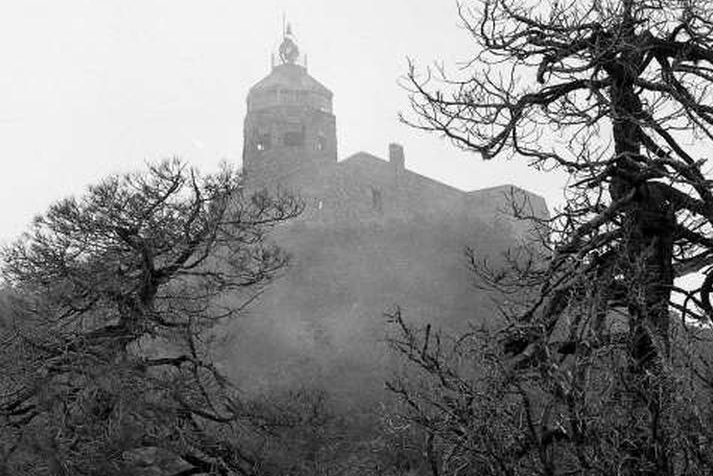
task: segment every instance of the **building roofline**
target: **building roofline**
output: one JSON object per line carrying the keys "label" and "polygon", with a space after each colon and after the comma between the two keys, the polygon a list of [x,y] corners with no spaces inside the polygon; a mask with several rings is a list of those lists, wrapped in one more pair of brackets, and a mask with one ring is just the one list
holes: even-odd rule
{"label": "building roofline", "polygon": [[[338,165],[343,164],[347,165],[351,161],[357,160],[361,158],[366,158],[374,161],[378,161],[379,165],[390,166],[390,162],[387,160],[365,151],[359,151],[337,162]],[[453,192],[457,192],[464,195],[466,192],[458,188],[432,178],[418,173],[405,167],[404,172],[420,179],[445,188]]]}
{"label": "building roofline", "polygon": [[[460,193],[466,196],[472,197],[481,194],[497,192],[501,191],[505,192],[512,189],[525,193],[535,198],[544,200],[544,197],[521,187],[510,183],[502,184],[479,189],[469,190],[463,190],[457,187],[445,183],[430,177],[418,173],[405,167],[403,172],[413,175],[420,179],[443,187],[452,191]],[[384,166],[388,166],[390,161],[365,151],[359,151],[337,162],[338,165],[342,164],[347,165],[351,162],[361,159],[367,159]]]}

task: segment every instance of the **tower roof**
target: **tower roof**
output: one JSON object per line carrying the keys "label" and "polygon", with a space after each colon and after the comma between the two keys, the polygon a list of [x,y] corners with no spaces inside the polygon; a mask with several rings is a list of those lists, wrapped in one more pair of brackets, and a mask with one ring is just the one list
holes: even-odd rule
{"label": "tower roof", "polygon": [[315,92],[332,97],[332,92],[327,88],[307,73],[306,68],[296,64],[284,63],[274,67],[269,75],[257,83],[251,88],[250,93],[277,89],[286,89]]}
{"label": "tower roof", "polygon": [[302,57],[302,64],[300,64],[300,53],[289,25],[283,30],[283,38],[279,50],[279,63],[275,65],[275,58],[273,54],[272,69],[269,75],[254,85],[250,90],[248,96],[248,110],[254,110],[267,109],[275,107],[288,107],[297,106],[310,108],[324,112],[331,113],[332,109],[332,92],[307,73],[305,57]]}
{"label": "tower roof", "polygon": [[250,94],[273,90],[289,90],[316,93],[331,99],[331,91],[308,74],[306,66],[306,57],[302,55],[298,46],[290,24],[285,24],[283,19],[282,41],[278,50],[279,61],[275,64],[275,56],[273,56],[271,73],[252,87]]}

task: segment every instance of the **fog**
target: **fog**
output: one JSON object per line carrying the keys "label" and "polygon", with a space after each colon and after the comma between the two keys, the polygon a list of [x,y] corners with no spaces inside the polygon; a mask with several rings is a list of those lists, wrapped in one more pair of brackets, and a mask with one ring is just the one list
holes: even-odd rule
{"label": "fog", "polygon": [[246,111],[245,100],[249,87],[269,73],[270,57],[279,44],[284,14],[292,26],[299,46],[308,57],[309,73],[333,91],[340,159],[362,150],[380,156],[385,156],[389,141],[404,144],[408,168],[468,191],[510,182],[546,197],[550,204],[559,201],[563,179],[559,174],[532,172],[523,162],[481,161],[479,156],[460,151],[442,138],[418,132],[398,122],[397,113],[408,112],[408,97],[398,80],[406,73],[408,57],[423,67],[439,61],[453,68],[473,51],[467,33],[459,26],[455,2],[412,1],[356,2],[266,0],[259,2],[216,0],[202,2],[153,0],[113,2],[31,0],[20,2],[4,2],[0,7],[0,57],[4,58],[0,79],[0,151],[2,169],[0,242],[11,240],[54,200],[78,193],[107,174],[138,169],[146,162],[178,154],[206,172],[214,169],[222,159],[239,166],[242,152],[242,122]]}

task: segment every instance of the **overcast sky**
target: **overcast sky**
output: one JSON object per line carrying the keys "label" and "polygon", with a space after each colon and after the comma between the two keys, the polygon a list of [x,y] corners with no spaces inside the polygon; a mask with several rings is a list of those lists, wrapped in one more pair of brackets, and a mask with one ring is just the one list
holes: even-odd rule
{"label": "overcast sky", "polygon": [[348,1],[326,0],[101,0],[7,0],[0,2],[0,154],[2,167],[0,243],[12,239],[52,202],[67,195],[77,194],[107,174],[140,169],[145,161],[178,155],[205,171],[213,171],[222,159],[238,164],[241,159],[245,97],[250,86],[269,73],[271,52],[279,45],[283,11],[288,17],[301,50],[308,55],[309,73],[332,90],[337,121],[340,160],[362,150],[384,157],[390,141],[400,142],[405,148],[407,167],[467,191],[511,182],[543,195],[551,204],[561,196],[562,177],[530,171],[523,162],[483,161],[476,155],[461,152],[442,138],[413,130],[397,122],[398,111],[408,111],[407,94],[397,83],[406,70],[407,56],[424,67],[436,61],[451,65],[468,58],[471,45],[467,33],[459,27],[455,0],[374,0]]}

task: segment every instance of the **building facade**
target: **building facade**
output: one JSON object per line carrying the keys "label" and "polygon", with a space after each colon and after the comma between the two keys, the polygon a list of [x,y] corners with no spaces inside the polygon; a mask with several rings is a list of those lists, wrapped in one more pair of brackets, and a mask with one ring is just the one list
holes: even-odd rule
{"label": "building facade", "polygon": [[249,90],[244,128],[243,167],[249,190],[282,189],[298,193],[307,205],[303,215],[275,231],[274,240],[292,255],[291,267],[253,304],[248,317],[236,326],[228,352],[234,376],[249,387],[262,391],[298,386],[330,389],[338,400],[355,403],[377,397],[394,364],[383,342],[390,331],[385,313],[399,305],[408,318],[419,323],[432,322],[436,327],[456,331],[492,318],[494,311],[490,298],[474,287],[464,251],[468,247],[496,261],[499,254],[528,236],[531,227],[507,214],[509,200],[518,200],[536,215],[547,216],[544,199],[509,185],[474,191],[463,191],[407,170],[404,148],[398,144],[389,144],[387,159],[363,151],[338,161],[336,121],[332,108],[332,92],[310,76],[292,37],[286,35],[270,74]]}

